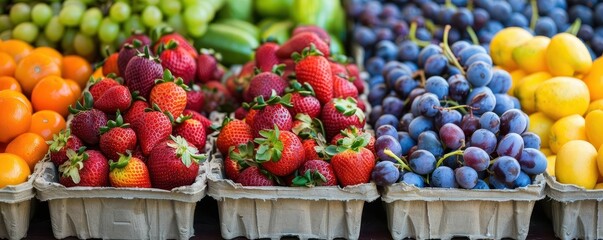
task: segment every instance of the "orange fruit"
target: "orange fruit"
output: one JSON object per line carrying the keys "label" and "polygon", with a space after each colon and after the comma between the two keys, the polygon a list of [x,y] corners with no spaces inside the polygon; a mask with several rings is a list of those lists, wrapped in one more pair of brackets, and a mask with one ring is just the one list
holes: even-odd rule
{"label": "orange fruit", "polygon": [[33,133],[23,133],[10,142],[7,146],[5,150],[6,153],[11,153],[17,155],[23,159],[27,164],[32,172],[36,163],[43,159],[45,155],[48,150],[48,146],[45,141],[43,137],[37,134]]}
{"label": "orange fruit", "polygon": [[17,67],[15,73],[15,77],[20,83],[24,93],[27,95],[30,95],[37,83],[43,78],[47,76],[61,76],[61,69],[51,58],[44,54],[38,53],[34,53],[29,55],[17,64]]}
{"label": "orange fruit", "polygon": [[12,90],[0,90],[0,98],[14,98],[20,101],[26,105],[28,109],[30,114],[33,112],[33,111],[31,103],[27,97],[20,92]]}
{"label": "orange fruit", "polygon": [[0,52],[0,76],[13,76],[15,71],[16,65],[17,65],[15,61],[12,56],[4,52]]}
{"label": "orange fruit", "polygon": [[57,134],[66,127],[66,122],[64,118],[58,113],[54,111],[48,110],[43,110],[34,113],[31,118],[31,125],[29,129],[29,133],[35,133],[43,137],[47,141],[52,140],[54,134]]}
{"label": "orange fruit", "polygon": [[73,80],[79,84],[81,88],[84,88],[93,72],[91,64],[83,58],[79,56],[75,55],[69,55],[64,57],[63,58],[63,64],[62,66],[63,78],[69,79]]}
{"label": "orange fruit", "polygon": [[20,184],[27,181],[27,179],[31,172],[29,168],[27,163],[22,158],[17,155],[9,153],[0,153],[0,188],[10,185],[15,185]]}
{"label": "orange fruit", "polygon": [[49,56],[60,68],[62,65],[62,61],[63,57],[62,54],[53,48],[49,47],[45,47],[44,46],[36,48],[31,52],[34,53],[40,53]]}
{"label": "orange fruit", "polygon": [[14,39],[4,41],[0,43],[0,52],[2,52],[6,53],[12,57],[16,63],[19,63],[21,59],[25,57],[30,54],[33,49],[33,47],[29,44],[23,41]]}
{"label": "orange fruit", "polygon": [[7,145],[7,143],[4,143],[0,142],[0,153],[4,153],[5,149]]}
{"label": "orange fruit", "polygon": [[8,143],[10,141],[14,138],[23,133],[28,131],[31,123],[31,112],[28,108],[27,105],[17,98],[4,97],[0,99],[0,129],[2,129],[0,132],[0,142]]}
{"label": "orange fruit", "polygon": [[32,106],[35,111],[46,110],[52,110],[64,116],[69,115],[68,108],[73,102],[75,98],[71,89],[68,83],[60,77],[54,76],[49,76],[40,80],[33,89],[31,97]]}
{"label": "orange fruit", "polygon": [[70,79],[65,79],[65,80],[68,84],[73,94],[74,98],[75,99],[71,102],[74,103],[75,103],[80,96],[82,91],[81,88],[78,83]]}
{"label": "orange fruit", "polygon": [[17,80],[10,76],[0,76],[0,90],[11,90],[19,92],[21,92],[21,87],[18,82]]}
{"label": "orange fruit", "polygon": [[92,75],[92,77],[96,78],[95,79],[97,78],[104,77],[103,72],[103,67],[100,67],[96,69]]}

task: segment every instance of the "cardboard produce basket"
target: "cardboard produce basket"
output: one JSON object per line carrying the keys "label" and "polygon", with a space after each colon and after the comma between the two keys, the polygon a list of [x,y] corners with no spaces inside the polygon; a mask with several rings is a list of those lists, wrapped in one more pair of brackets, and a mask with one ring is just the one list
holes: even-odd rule
{"label": "cardboard produce basket", "polygon": [[589,190],[573,185],[558,183],[555,178],[545,174],[547,186],[545,192],[549,199],[545,203],[549,211],[555,235],[561,239],[603,239],[603,190]]}
{"label": "cardboard produce basket", "polygon": [[230,239],[242,236],[251,239],[265,238],[276,239],[286,236],[296,236],[300,239],[308,239],[312,238],[325,239],[343,238],[350,239],[359,239],[362,212],[365,201],[373,201],[379,197],[378,191],[373,183],[364,184],[342,188],[336,186],[307,188],[303,187],[245,187],[224,177],[221,157],[218,152],[213,158],[211,164],[211,171],[208,176],[208,194],[217,200],[220,219],[221,234],[223,238]]}
{"label": "cardboard produce basket", "polygon": [[529,230],[531,214],[536,201],[543,198],[545,185],[544,178],[540,174],[533,185],[523,188],[504,190],[475,190],[432,188],[419,188],[402,183],[398,183],[391,186],[385,187],[381,197],[387,214],[388,225],[393,239],[413,238],[418,239],[450,239],[454,237],[467,237],[471,239],[499,239],[504,238],[525,239]]}
{"label": "cardboard produce basket", "polygon": [[29,177],[27,181],[18,185],[8,186],[0,189],[0,238],[5,239],[21,239],[26,237],[27,235],[30,220],[34,212],[35,202],[34,198],[35,194],[33,183],[37,175],[41,174],[42,168],[41,163],[35,166],[34,171]]}

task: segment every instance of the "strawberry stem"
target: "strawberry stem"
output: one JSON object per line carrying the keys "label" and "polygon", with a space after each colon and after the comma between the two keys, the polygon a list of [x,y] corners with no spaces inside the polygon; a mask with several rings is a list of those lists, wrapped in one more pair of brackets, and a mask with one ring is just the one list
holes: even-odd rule
{"label": "strawberry stem", "polygon": [[167,144],[174,149],[177,157],[181,158],[182,162],[187,168],[191,166],[193,162],[198,163],[206,159],[206,155],[200,154],[197,148],[188,144],[188,142],[183,137],[170,135],[170,138],[175,142]]}

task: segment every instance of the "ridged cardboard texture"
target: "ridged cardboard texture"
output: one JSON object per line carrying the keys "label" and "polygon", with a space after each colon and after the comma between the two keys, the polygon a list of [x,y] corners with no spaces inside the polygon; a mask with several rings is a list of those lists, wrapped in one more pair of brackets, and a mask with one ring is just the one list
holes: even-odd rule
{"label": "ridged cardboard texture", "polygon": [[544,198],[544,190],[545,184],[542,176],[538,176],[534,184],[524,188],[508,190],[477,190],[426,188],[419,188],[402,183],[398,183],[383,189],[382,198],[387,215],[389,228],[393,239],[413,238],[418,239],[448,239],[461,236],[473,239],[499,239],[504,238],[525,239],[528,233],[530,222],[530,217],[536,200]]}
{"label": "ridged cardboard texture", "polygon": [[545,192],[550,199],[546,203],[549,208],[554,231],[556,236],[561,239],[603,239],[603,190],[589,190],[573,185],[558,183],[555,178],[545,174],[547,185]]}
{"label": "ridged cardboard texture", "polygon": [[0,238],[7,239],[21,239],[26,237],[29,225],[29,222],[33,213],[34,200],[35,192],[33,186],[33,182],[37,175],[41,173],[41,164],[37,164],[32,175],[30,175],[28,181],[17,185],[3,187],[0,191]]}
{"label": "ridged cardboard texture", "polygon": [[373,201],[379,197],[376,187],[373,183],[364,184],[342,188],[338,187],[316,187],[312,188],[294,187],[245,187],[228,179],[224,179],[221,158],[218,153],[211,161],[211,172],[208,176],[208,194],[217,200],[220,219],[220,225],[222,237],[228,239],[242,236],[251,239],[263,238],[278,239],[284,236],[296,236],[302,239],[316,238],[321,239],[332,239],[337,238],[358,239],[360,230],[362,211],[365,201]]}

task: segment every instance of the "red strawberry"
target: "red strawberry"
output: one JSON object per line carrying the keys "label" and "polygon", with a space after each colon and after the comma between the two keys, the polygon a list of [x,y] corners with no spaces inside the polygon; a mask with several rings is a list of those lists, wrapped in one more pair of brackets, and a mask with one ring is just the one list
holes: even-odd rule
{"label": "red strawberry", "polygon": [[202,110],[204,103],[204,95],[202,92],[200,87],[196,84],[192,84],[192,87],[190,87],[190,91],[187,92],[187,101],[185,109],[189,109],[197,112],[202,111]]}
{"label": "red strawberry", "polygon": [[132,97],[128,88],[122,85],[118,85],[112,87],[106,91],[94,102],[94,107],[102,111],[107,114],[113,114],[117,111],[125,112],[130,106],[132,101]]}
{"label": "red strawberry", "polygon": [[137,139],[135,131],[133,129],[129,128],[129,124],[123,122],[123,119],[121,115],[118,110],[115,121],[112,120],[108,121],[107,126],[101,127],[101,133],[99,145],[101,150],[106,157],[112,160],[116,160],[119,158],[119,154],[124,154],[128,151],[133,151],[136,147]]}
{"label": "red strawberry", "polygon": [[235,147],[233,146],[224,160],[225,173],[228,178],[234,181],[238,178],[239,174],[246,168],[250,166],[250,163],[253,163],[255,156],[255,144],[251,141],[249,142]]}
{"label": "red strawberry", "polygon": [[125,40],[121,47],[122,47],[126,44],[133,44],[134,42],[134,40],[138,40],[142,45],[145,45],[150,46],[152,42],[151,41],[150,37],[145,34],[141,31],[133,31],[131,35]]}
{"label": "red strawberry", "polygon": [[243,121],[235,119],[233,120],[226,118],[223,123],[222,127],[218,136],[216,140],[216,145],[221,154],[225,157],[228,152],[230,147],[237,146],[241,144],[244,144],[250,141],[253,141],[253,136],[251,131],[251,127]]}
{"label": "red strawberry", "polygon": [[201,83],[205,83],[212,80],[220,80],[213,78],[214,73],[218,68],[218,64],[221,59],[221,54],[217,53],[212,49],[201,49],[201,53],[197,59],[196,64],[197,62],[196,77]]}
{"label": "red strawberry", "polygon": [[306,139],[302,141],[302,144],[304,149],[305,161],[315,160],[319,160],[324,159],[320,157],[315,149],[316,145],[317,147],[318,145],[315,139]]}
{"label": "red strawberry", "polygon": [[[281,59],[280,64],[284,64],[285,66],[285,73],[289,72],[290,73],[294,71],[295,70],[295,66],[296,64],[294,60],[289,58],[285,59]],[[287,74],[283,74],[284,77],[288,77],[288,75]]]}
{"label": "red strawberry", "polygon": [[236,180],[236,182],[237,182],[244,186],[274,186],[276,182],[269,177],[268,177],[264,170],[260,170],[258,167],[254,166],[247,168],[241,172]]}
{"label": "red strawberry", "polygon": [[119,73],[121,73],[123,77],[124,76],[128,64],[131,59],[139,54],[139,53],[144,51],[144,46],[141,41],[136,40],[132,40],[134,41],[130,44],[124,44],[124,45],[119,51],[117,59],[117,64]]}
{"label": "red strawberry", "polygon": [[128,123],[131,125],[132,129],[136,130],[138,126],[138,121],[143,115],[146,109],[150,107],[149,105],[144,98],[140,97],[134,101],[124,116],[124,122]]}
{"label": "red strawberry", "polygon": [[301,83],[309,83],[315,91],[317,99],[323,104],[325,104],[333,98],[333,84],[331,68],[328,60],[317,51],[314,47],[304,49],[301,55],[297,54],[295,56],[296,63],[295,69],[297,80]]}
{"label": "red strawberry", "polygon": [[118,53],[113,53],[106,58],[104,64],[103,62],[102,71],[104,76],[107,76],[112,73],[118,76],[120,76],[120,74],[118,66]]}
{"label": "red strawberry", "polygon": [[133,157],[137,158],[143,161],[144,162],[146,162],[146,156],[144,156],[143,152],[142,154],[142,150],[140,146],[141,145],[137,145],[136,149],[133,151],[132,156]]}
{"label": "red strawberry", "polygon": [[199,161],[205,160],[205,155],[201,155],[195,147],[189,145],[185,139],[179,136],[178,137],[170,136],[171,140],[163,141],[155,146],[149,156],[147,163],[151,177],[152,187],[168,190],[178,187],[193,184],[198,174],[199,168]]}
{"label": "red strawberry", "polygon": [[348,80],[346,76],[340,75],[333,75],[333,97],[336,98],[345,98],[350,97],[354,98],[358,97],[358,91],[354,84]]}
{"label": "red strawberry", "polygon": [[74,114],[74,115],[70,123],[70,127],[72,134],[78,137],[79,139],[88,144],[93,145],[97,144],[99,141],[100,128],[106,125],[108,120],[106,114],[101,111],[97,109],[92,108],[93,104],[92,95],[88,92],[84,92],[83,99],[83,105],[80,101],[76,102],[76,109],[70,107],[70,113]]}
{"label": "red strawberry", "polygon": [[290,100],[291,95],[287,94],[282,98],[273,94],[271,98],[266,101],[264,101],[262,96],[257,97],[253,104],[252,109],[258,110],[257,114],[254,116],[252,126],[252,132],[254,137],[260,137],[260,130],[273,129],[275,125],[281,130],[286,131],[290,131],[292,127],[292,116],[286,107],[291,107]]}
{"label": "red strawberry", "polygon": [[364,82],[360,76],[360,72],[357,65],[355,64],[347,64],[346,67],[348,71],[348,75],[353,79],[353,82],[357,89],[359,93],[364,93],[365,89]]}
{"label": "red strawberry", "polygon": [[292,116],[296,116],[301,113],[306,114],[311,118],[315,118],[319,116],[321,111],[321,105],[317,98],[314,97],[314,92],[312,88],[308,83],[302,84],[296,81],[292,81],[289,88],[288,87],[287,92],[291,92],[291,101],[292,107],[288,108]]}
{"label": "red strawberry", "polygon": [[103,156],[101,152],[94,150],[84,150],[82,147],[81,151],[77,152],[70,149],[67,150],[68,161],[59,166],[59,171],[60,175],[59,182],[66,187],[82,186],[97,187],[109,186],[109,165],[107,159]]}
{"label": "red strawberry", "polygon": [[[365,133],[365,131],[354,126],[349,127],[343,130],[332,139],[330,143],[333,145],[335,145],[339,144],[339,140],[340,140],[347,137],[348,138],[354,138],[360,136]],[[375,147],[375,141],[376,143],[375,137],[371,135],[368,139],[369,140],[365,148],[369,149],[372,152],[376,154]]]}
{"label": "red strawberry", "polygon": [[324,136],[324,131],[322,123],[319,119],[315,118],[311,118],[306,114],[297,114],[293,123],[292,132],[299,136],[299,137],[303,139],[307,139],[311,138],[314,139],[318,138],[319,134]]}
{"label": "red strawberry", "polygon": [[236,103],[230,93],[222,83],[218,81],[210,81],[205,83],[202,89],[204,94],[205,102],[203,109],[204,112],[211,112],[216,111],[220,109],[230,109],[230,108],[234,109],[238,106],[235,105]]}
{"label": "red strawberry", "polygon": [[[345,66],[342,64],[336,61],[331,60],[329,63],[330,63],[331,70],[333,75],[347,76],[348,74],[348,72]],[[338,61],[339,59],[341,55],[337,55],[336,57]],[[334,57],[330,58],[333,59],[333,58]],[[343,58],[345,58],[344,56]]]}
{"label": "red strawberry", "polygon": [[302,165],[305,160],[304,150],[300,139],[293,133],[289,131],[280,130],[275,126],[273,130],[263,130],[260,132],[261,138],[255,139],[255,142],[259,144],[256,155],[256,161],[262,165],[266,170],[275,175],[281,177],[286,176],[292,173]]}
{"label": "red strawberry", "polygon": [[109,165],[110,169],[109,175],[109,179],[111,186],[116,187],[151,188],[151,182],[150,175],[148,169],[143,160],[137,158],[130,155],[125,155],[119,154],[118,160],[114,161],[110,161]]}
{"label": "red strawberry", "polygon": [[255,53],[256,67],[260,69],[263,72],[270,72],[273,68],[273,66],[279,64],[279,59],[276,54],[276,53],[279,48],[279,44],[272,42],[265,42],[256,49]]}
{"label": "red strawberry", "polygon": [[327,140],[332,139],[336,135],[342,130],[347,128],[351,126],[355,126],[359,128],[363,127],[365,123],[364,113],[357,107],[357,103],[355,99],[351,98],[344,99],[336,98],[331,101],[324,106],[322,110],[321,116],[324,126],[326,133]]}
{"label": "red strawberry", "polygon": [[330,53],[330,49],[329,44],[325,43],[316,33],[310,32],[302,32],[292,37],[279,48],[276,53],[278,57],[282,59],[291,58],[292,54],[296,52],[300,52],[304,49],[311,46],[312,44],[316,46],[314,47],[323,54],[328,57]]}
{"label": "red strawberry", "polygon": [[366,133],[348,142],[352,142],[351,145],[337,147],[342,150],[335,154],[331,159],[332,166],[339,183],[344,187],[346,186],[367,183],[370,179],[372,171],[375,165],[375,157],[372,152],[364,147],[368,142],[368,138],[370,135]]}
{"label": "red strawberry", "polygon": [[186,85],[194,81],[197,64],[194,58],[185,49],[180,47],[177,42],[171,40],[164,48],[159,54],[159,58],[164,69],[169,69],[176,78],[181,77],[183,80]]}
{"label": "red strawberry", "polygon": [[366,112],[366,107],[365,102],[360,99],[359,98],[359,97],[354,98],[356,99],[358,108],[363,112]]}
{"label": "red strawberry", "polygon": [[197,59],[199,55],[196,50],[183,36],[176,32],[166,33],[161,33],[163,34],[154,45],[154,51],[157,52],[160,45],[161,44],[168,44],[171,40],[175,41],[194,58]]}
{"label": "red strawberry", "polygon": [[151,55],[147,47],[144,48],[144,53],[138,55],[132,58],[128,63],[124,73],[125,85],[129,87],[132,92],[138,91],[140,96],[148,98],[149,94],[154,86],[156,79],[161,79],[163,75],[163,68],[159,62],[159,59]]}
{"label": "red strawberry", "polygon": [[249,109],[249,110],[245,118],[244,117],[245,122],[251,126],[253,126],[253,124],[255,117],[257,114],[259,110],[253,109]]}
{"label": "red strawberry", "polygon": [[176,125],[173,130],[174,135],[183,137],[188,143],[194,146],[201,152],[205,152],[206,136],[206,127],[200,122],[192,118],[192,116],[180,116],[176,121]]}
{"label": "red strawberry", "polygon": [[70,149],[74,151],[78,151],[83,145],[82,141],[77,137],[75,135],[71,135],[70,129],[66,129],[53,136],[53,140],[48,142],[49,148],[49,152],[50,160],[54,163],[55,167],[59,166],[69,159],[66,154],[66,150]]}
{"label": "red strawberry", "polygon": [[327,162],[323,160],[311,160],[304,163],[302,167],[299,170],[299,174],[292,182],[294,186],[305,186],[309,187],[320,186],[333,186],[337,185],[337,180],[332,166]]}
{"label": "red strawberry", "polygon": [[263,96],[267,100],[271,95],[274,90],[278,96],[282,96],[284,92],[288,85],[288,83],[281,78],[282,71],[283,65],[275,65],[271,72],[263,72],[256,75],[252,78],[249,84],[248,93],[248,98],[252,99],[259,96]]}
{"label": "red strawberry", "polygon": [[245,108],[241,106],[242,107],[237,108],[234,113],[234,118],[237,119],[241,120],[246,119],[244,118],[248,115],[248,111]]}
{"label": "red strawberry", "polygon": [[323,29],[317,26],[309,25],[305,26],[299,26],[294,29],[292,35],[294,36],[304,32],[312,32],[316,34],[328,45],[330,44],[331,40],[331,39],[328,33]]}
{"label": "red strawberry", "polygon": [[196,120],[200,122],[206,129],[206,133],[209,134],[213,132],[212,126],[212,122],[206,117],[200,113],[198,112],[187,109],[185,109],[182,114],[182,115],[187,116],[191,116],[191,118]]}
{"label": "red strawberry", "polygon": [[226,68],[223,66],[219,64],[218,65],[218,66],[214,71],[212,74],[212,79],[219,80],[221,80],[226,72]]}
{"label": "red strawberry", "polygon": [[150,111],[146,112],[140,117],[138,125],[135,130],[137,134],[140,146],[141,146],[143,154],[149,155],[151,151],[156,145],[165,140],[169,138],[169,137],[172,132],[172,118],[160,111],[160,110],[155,104],[154,111]]}
{"label": "red strawberry", "polygon": [[163,79],[156,81],[156,85],[152,89],[150,93],[150,104],[152,105],[157,104],[161,110],[170,112],[174,116],[180,116],[185,108],[187,103],[187,94],[186,92],[190,89],[183,82],[181,78],[175,79],[169,70],[165,69],[163,76]]}
{"label": "red strawberry", "polygon": [[90,79],[91,84],[89,88],[89,91],[95,101],[99,99],[107,90],[115,86],[119,86],[121,84],[112,78],[106,77],[105,77],[94,79],[92,76]]}

